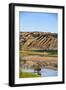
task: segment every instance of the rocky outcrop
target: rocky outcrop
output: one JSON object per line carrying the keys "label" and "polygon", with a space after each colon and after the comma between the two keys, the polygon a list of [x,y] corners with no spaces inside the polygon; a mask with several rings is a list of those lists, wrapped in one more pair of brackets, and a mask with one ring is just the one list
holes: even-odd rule
{"label": "rocky outcrop", "polygon": [[23,49],[30,49],[35,48],[33,49],[38,49],[41,50],[39,49],[44,50],[57,50],[58,46],[58,37],[57,33],[43,32],[20,32],[20,40],[19,38],[20,44],[20,50]]}

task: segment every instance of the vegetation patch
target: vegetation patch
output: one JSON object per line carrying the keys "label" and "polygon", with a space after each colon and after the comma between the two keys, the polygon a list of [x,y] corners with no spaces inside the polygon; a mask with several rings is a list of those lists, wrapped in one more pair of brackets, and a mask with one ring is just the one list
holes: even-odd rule
{"label": "vegetation patch", "polygon": [[41,76],[35,73],[25,72],[20,72],[19,74],[19,78],[31,78],[35,77],[39,77]]}

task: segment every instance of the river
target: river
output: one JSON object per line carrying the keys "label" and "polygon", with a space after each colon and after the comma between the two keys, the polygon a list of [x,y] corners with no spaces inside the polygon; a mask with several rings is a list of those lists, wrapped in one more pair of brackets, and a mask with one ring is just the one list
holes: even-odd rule
{"label": "river", "polygon": [[[39,73],[40,73],[41,77],[46,77],[53,76],[57,76],[58,75],[58,71],[56,70],[50,69],[42,68]],[[21,71],[25,72],[28,72],[35,73],[33,69],[25,69]]]}

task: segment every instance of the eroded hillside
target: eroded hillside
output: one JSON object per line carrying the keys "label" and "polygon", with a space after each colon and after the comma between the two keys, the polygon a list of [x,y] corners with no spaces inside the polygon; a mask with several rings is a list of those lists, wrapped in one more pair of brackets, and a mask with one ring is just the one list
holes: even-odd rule
{"label": "eroded hillside", "polygon": [[57,50],[58,46],[58,35],[56,33],[42,32],[20,32],[20,40],[19,38],[20,42],[20,50],[23,49],[38,49],[41,50],[39,49],[44,50]]}

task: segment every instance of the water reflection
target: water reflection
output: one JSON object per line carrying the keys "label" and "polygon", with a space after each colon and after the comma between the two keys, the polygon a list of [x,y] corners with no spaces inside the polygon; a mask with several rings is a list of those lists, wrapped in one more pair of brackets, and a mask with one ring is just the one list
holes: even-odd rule
{"label": "water reflection", "polygon": [[42,67],[40,71],[35,70],[34,72],[34,69],[25,69],[21,71],[26,72],[36,73],[42,77],[46,77],[53,76],[57,76],[58,75],[58,71],[56,70],[49,69],[43,68]]}
{"label": "water reflection", "polygon": [[39,69],[34,69],[34,73],[36,73],[41,76],[41,68],[37,68]]}
{"label": "water reflection", "polygon": [[[38,61],[33,64],[33,61],[32,63],[31,61],[32,65],[28,64],[30,62],[26,61],[22,61],[20,72],[27,72],[35,73],[41,76],[42,77],[55,76],[59,75],[58,74],[57,68],[56,70],[50,69],[45,68],[45,66],[49,65],[49,66],[56,65],[52,63],[52,64],[47,63],[47,64],[44,62],[42,62]],[[56,68],[54,66],[52,67]],[[23,71],[21,71],[21,70],[22,70]]]}

